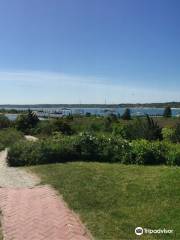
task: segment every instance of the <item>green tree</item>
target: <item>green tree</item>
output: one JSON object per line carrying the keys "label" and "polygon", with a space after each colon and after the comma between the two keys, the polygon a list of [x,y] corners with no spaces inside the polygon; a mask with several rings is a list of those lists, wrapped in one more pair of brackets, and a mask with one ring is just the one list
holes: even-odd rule
{"label": "green tree", "polygon": [[163,116],[166,117],[171,117],[172,115],[172,111],[170,107],[168,105],[164,110]]}
{"label": "green tree", "polygon": [[39,121],[38,117],[37,116],[34,112],[29,109],[27,113],[25,114],[23,114],[19,115],[19,116],[16,121],[16,125],[17,129],[22,131],[26,133],[29,132],[30,129],[35,127]]}
{"label": "green tree", "polygon": [[1,114],[0,117],[0,129],[6,128],[10,127],[11,122],[10,121],[6,116]]}
{"label": "green tree", "polygon": [[122,116],[122,119],[125,120],[130,120],[131,118],[131,112],[129,108],[126,108]]}

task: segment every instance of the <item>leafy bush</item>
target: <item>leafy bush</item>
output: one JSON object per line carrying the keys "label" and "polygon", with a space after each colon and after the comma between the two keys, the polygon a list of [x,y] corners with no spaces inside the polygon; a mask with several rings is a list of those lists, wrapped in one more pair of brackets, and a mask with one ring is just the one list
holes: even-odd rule
{"label": "leafy bush", "polygon": [[33,165],[51,163],[60,162],[64,162],[73,160],[78,159],[78,155],[73,146],[74,141],[74,137],[63,137],[59,134],[57,133],[52,137],[45,140],[41,140],[36,142],[21,141],[14,144],[10,149],[8,153],[8,164],[11,166],[16,166]]}
{"label": "leafy bush", "polygon": [[101,123],[97,122],[91,122],[87,128],[88,128],[88,131],[93,132],[98,132],[102,130],[102,126]]}
{"label": "leafy bush", "polygon": [[12,166],[17,166],[38,164],[58,162],[62,162],[79,160],[88,161],[118,162],[126,162],[129,158],[130,151],[129,150],[130,145],[127,140],[119,139],[114,137],[110,138],[103,136],[98,136],[92,135],[88,133],[83,133],[78,136],[64,136],[60,134],[56,133],[53,137],[43,140],[36,142],[32,142],[22,141],[15,144],[10,148],[8,156],[8,163]]}
{"label": "leafy bush", "polygon": [[112,131],[112,127],[113,121],[111,117],[109,116],[108,116],[104,118],[104,124],[103,122],[104,128],[103,130],[106,132],[111,132]]}
{"label": "leafy bush", "polygon": [[10,127],[11,123],[11,122],[6,116],[1,114],[0,117],[0,129],[6,128]]}
{"label": "leafy bush", "polygon": [[73,134],[73,131],[71,127],[68,122],[67,122],[62,119],[57,119],[53,121],[53,123],[55,127],[56,131],[58,131],[66,135],[70,135]]}
{"label": "leafy bush", "polygon": [[11,166],[23,166],[34,165],[44,163],[46,163],[43,158],[42,156],[43,152],[41,151],[40,144],[38,143],[35,144],[34,142],[23,141],[19,141],[12,146],[11,147],[8,152],[8,164]]}
{"label": "leafy bush", "polygon": [[32,134],[34,135],[38,135],[49,136],[53,134],[55,131],[56,133],[56,129],[54,124],[53,121],[47,120],[42,120],[44,121],[39,121],[35,128],[32,130]]}
{"label": "leafy bush", "polygon": [[124,126],[123,129],[125,138],[130,140],[141,139],[145,139],[150,141],[157,140],[162,140],[162,130],[160,126],[151,118],[150,118],[147,114],[146,119],[141,119],[139,118],[135,119],[130,123]]}
{"label": "leafy bush", "polygon": [[8,129],[4,129],[0,131],[0,150],[2,150],[6,148],[7,147],[9,147],[20,140],[24,138],[22,133],[17,131],[16,129],[10,128]]}
{"label": "leafy bush", "polygon": [[130,136],[130,132],[128,128],[129,128],[129,125],[119,125],[121,124],[113,126],[113,129],[112,134],[115,136],[120,136],[121,138],[128,139]]}
{"label": "leafy bush", "polygon": [[180,142],[180,123],[177,123],[175,127],[174,132],[172,136],[172,141],[178,143]]}
{"label": "leafy bush", "polygon": [[80,135],[77,140],[74,146],[75,146],[76,151],[78,152],[83,159],[93,160],[98,159],[98,152],[99,142],[97,137],[89,133],[85,132],[81,134]]}
{"label": "leafy bush", "polygon": [[173,141],[174,136],[175,132],[175,130],[171,128],[167,127],[166,127],[162,129],[162,135],[164,140],[167,141]]}
{"label": "leafy bush", "polygon": [[172,165],[176,166],[176,165],[180,166],[180,145],[178,144],[169,144],[169,150],[167,152],[167,156],[166,154],[167,159],[166,164],[168,165]]}
{"label": "leafy bush", "polygon": [[79,135],[67,136],[57,133],[47,139],[34,142],[21,141],[13,144],[8,153],[8,163],[12,166],[18,166],[40,164],[44,164],[49,163],[75,161],[79,160],[84,161],[95,161],[112,163],[116,162],[128,164],[135,164],[154,165],[159,164],[180,165],[180,144],[174,144],[162,141],[150,141],[142,139],[140,140],[134,140],[131,142],[117,136],[111,135],[107,136],[103,135],[94,135],[86,132]]}
{"label": "leafy bush", "polygon": [[158,164],[165,164],[166,162],[166,157],[167,149],[165,144],[161,142],[150,142],[146,140],[137,140],[132,142],[132,163],[139,164],[145,164],[143,165],[149,164],[153,165]]}
{"label": "leafy bush", "polygon": [[31,129],[32,134],[38,135],[47,136],[53,135],[53,133],[58,132],[62,133],[66,135],[70,135],[73,134],[74,131],[72,129],[68,121],[69,120],[61,119],[54,119],[52,120],[46,120],[38,122],[38,123],[34,129]]}
{"label": "leafy bush", "polygon": [[148,116],[150,115],[146,115],[146,124],[144,128],[146,137],[145,139],[150,140],[162,140],[162,129],[158,124],[157,122],[153,120],[154,119]]}
{"label": "leafy bush", "polygon": [[114,162],[129,163],[131,160],[131,143],[124,139],[112,136],[110,137],[102,137],[99,142],[99,157],[100,161],[105,162]]}

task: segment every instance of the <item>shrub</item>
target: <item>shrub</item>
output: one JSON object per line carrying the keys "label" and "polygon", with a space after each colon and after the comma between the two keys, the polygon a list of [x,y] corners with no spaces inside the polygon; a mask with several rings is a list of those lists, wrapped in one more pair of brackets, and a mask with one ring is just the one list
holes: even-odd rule
{"label": "shrub", "polygon": [[58,131],[66,135],[70,135],[73,134],[73,131],[70,125],[68,124],[70,123],[68,123],[62,119],[57,119],[53,121],[53,123],[55,127],[56,131]]}
{"label": "shrub", "polygon": [[172,141],[178,143],[180,142],[180,123],[177,123],[175,127],[174,132],[172,136]]}
{"label": "shrub", "polygon": [[11,147],[8,152],[8,156],[7,160],[9,165],[12,166],[23,166],[34,165],[44,163],[46,163],[42,156],[42,152],[39,143],[30,142],[26,141],[20,141],[11,146]]}
{"label": "shrub", "polygon": [[88,130],[91,132],[99,132],[102,128],[101,123],[97,122],[91,122],[88,127]]}
{"label": "shrub", "polygon": [[173,141],[175,130],[171,128],[167,127],[166,127],[162,129],[162,135],[164,140],[167,141]]}
{"label": "shrub", "polygon": [[150,115],[146,115],[146,125],[144,127],[145,139],[150,140],[162,140],[162,129],[158,124],[158,123],[153,120],[154,119],[148,116]]}
{"label": "shrub", "polygon": [[140,164],[145,164],[143,165],[150,164],[154,165],[157,164],[162,164],[166,162],[166,154],[167,148],[166,150],[166,145],[160,142],[149,142],[146,140],[138,140],[132,142],[132,153],[133,157],[132,158],[133,162],[131,163]]}
{"label": "shrub", "polygon": [[44,121],[39,121],[35,128],[32,130],[32,134],[36,135],[39,134],[37,135],[49,136],[53,134],[56,130],[55,126],[53,122],[54,121],[48,120],[42,120]]}
{"label": "shrub", "polygon": [[107,137],[102,137],[99,141],[99,157],[100,161],[105,162],[114,162],[129,163],[131,160],[131,144],[126,140],[121,138],[113,137],[115,136],[113,136]]}
{"label": "shrub", "polygon": [[76,151],[78,152],[82,159],[93,160],[98,159],[98,149],[99,143],[98,138],[94,135],[91,134],[87,132],[85,132],[80,134],[74,146],[75,146]]}
{"label": "shrub", "polygon": [[162,140],[162,128],[151,118],[150,118],[147,114],[146,119],[142,119],[138,118],[134,120],[129,124],[125,127],[124,126],[125,136],[126,138],[131,140],[140,139],[145,139],[150,141],[155,140]]}
{"label": "shrub", "polygon": [[109,116],[108,116],[104,118],[104,129],[102,129],[106,132],[111,132],[112,130],[112,124],[113,122],[111,117]]}
{"label": "shrub", "polygon": [[1,114],[0,117],[0,129],[6,128],[10,127],[11,123],[11,122],[6,116]]}
{"label": "shrub", "polygon": [[129,135],[128,134],[128,128],[127,130],[128,126],[126,125],[116,125],[113,127],[113,132],[111,133],[115,136],[119,136],[125,139],[128,139]]}
{"label": "shrub", "polygon": [[77,160],[90,161],[117,162],[128,162],[130,154],[131,154],[129,142],[125,140],[112,137],[108,138],[104,136],[95,136],[88,133],[83,133],[78,136],[64,136],[60,134],[56,133],[53,137],[37,142],[32,142],[22,141],[15,144],[10,148],[8,156],[8,163],[12,166],[16,166],[29,165],[50,163],[59,162],[73,161]]}
{"label": "shrub", "polygon": [[135,164],[154,165],[159,164],[180,165],[180,145],[161,141],[136,140],[130,141],[123,139],[118,136],[111,135],[107,136],[103,135],[97,135],[85,132],[75,136],[66,136],[57,132],[52,136],[44,140],[40,140],[36,142],[19,141],[11,146],[8,155],[8,161],[9,165],[14,166],[33,165],[59,162],[60,163],[64,162],[81,160],[84,161],[94,161],[114,163],[117,162],[127,164]]}
{"label": "shrub", "polygon": [[171,144],[169,148],[169,151],[167,153],[167,159],[166,164],[169,165],[176,165],[180,166],[180,145],[178,144]]}
{"label": "shrub", "polygon": [[21,141],[14,144],[10,149],[8,153],[8,164],[11,166],[16,166],[33,165],[51,163],[62,162],[71,161],[77,159],[78,159],[78,155],[74,149],[73,145],[74,141],[74,138],[68,137],[63,137],[59,134],[57,133],[52,137],[45,140],[43,140],[35,142]]}
{"label": "shrub", "polygon": [[20,140],[24,138],[22,133],[17,131],[16,129],[10,128],[8,129],[4,129],[0,131],[0,150],[2,150],[8,147],[9,147]]}

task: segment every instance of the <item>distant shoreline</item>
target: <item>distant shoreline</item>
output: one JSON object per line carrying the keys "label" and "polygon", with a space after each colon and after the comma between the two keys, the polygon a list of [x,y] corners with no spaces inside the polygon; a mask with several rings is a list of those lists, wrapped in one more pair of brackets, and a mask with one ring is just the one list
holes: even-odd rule
{"label": "distant shoreline", "polygon": [[0,107],[1,109],[6,108],[10,109],[17,108],[58,108],[64,108],[62,107],[69,108],[143,108],[147,107],[152,108],[163,108],[167,106],[169,106],[172,108],[180,108],[180,102],[165,102],[163,103],[130,103],[112,104],[6,104],[0,105]]}

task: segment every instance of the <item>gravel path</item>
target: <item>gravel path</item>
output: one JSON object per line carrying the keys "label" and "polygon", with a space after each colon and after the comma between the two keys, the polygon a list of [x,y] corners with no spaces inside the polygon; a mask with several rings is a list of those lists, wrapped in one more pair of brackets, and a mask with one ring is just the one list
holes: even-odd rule
{"label": "gravel path", "polygon": [[15,188],[22,187],[32,187],[38,184],[39,183],[39,179],[35,176],[32,175],[28,173],[24,170],[20,168],[10,167],[8,167],[6,162],[7,154],[7,150],[3,150],[5,151],[0,152],[0,187],[17,187]]}

